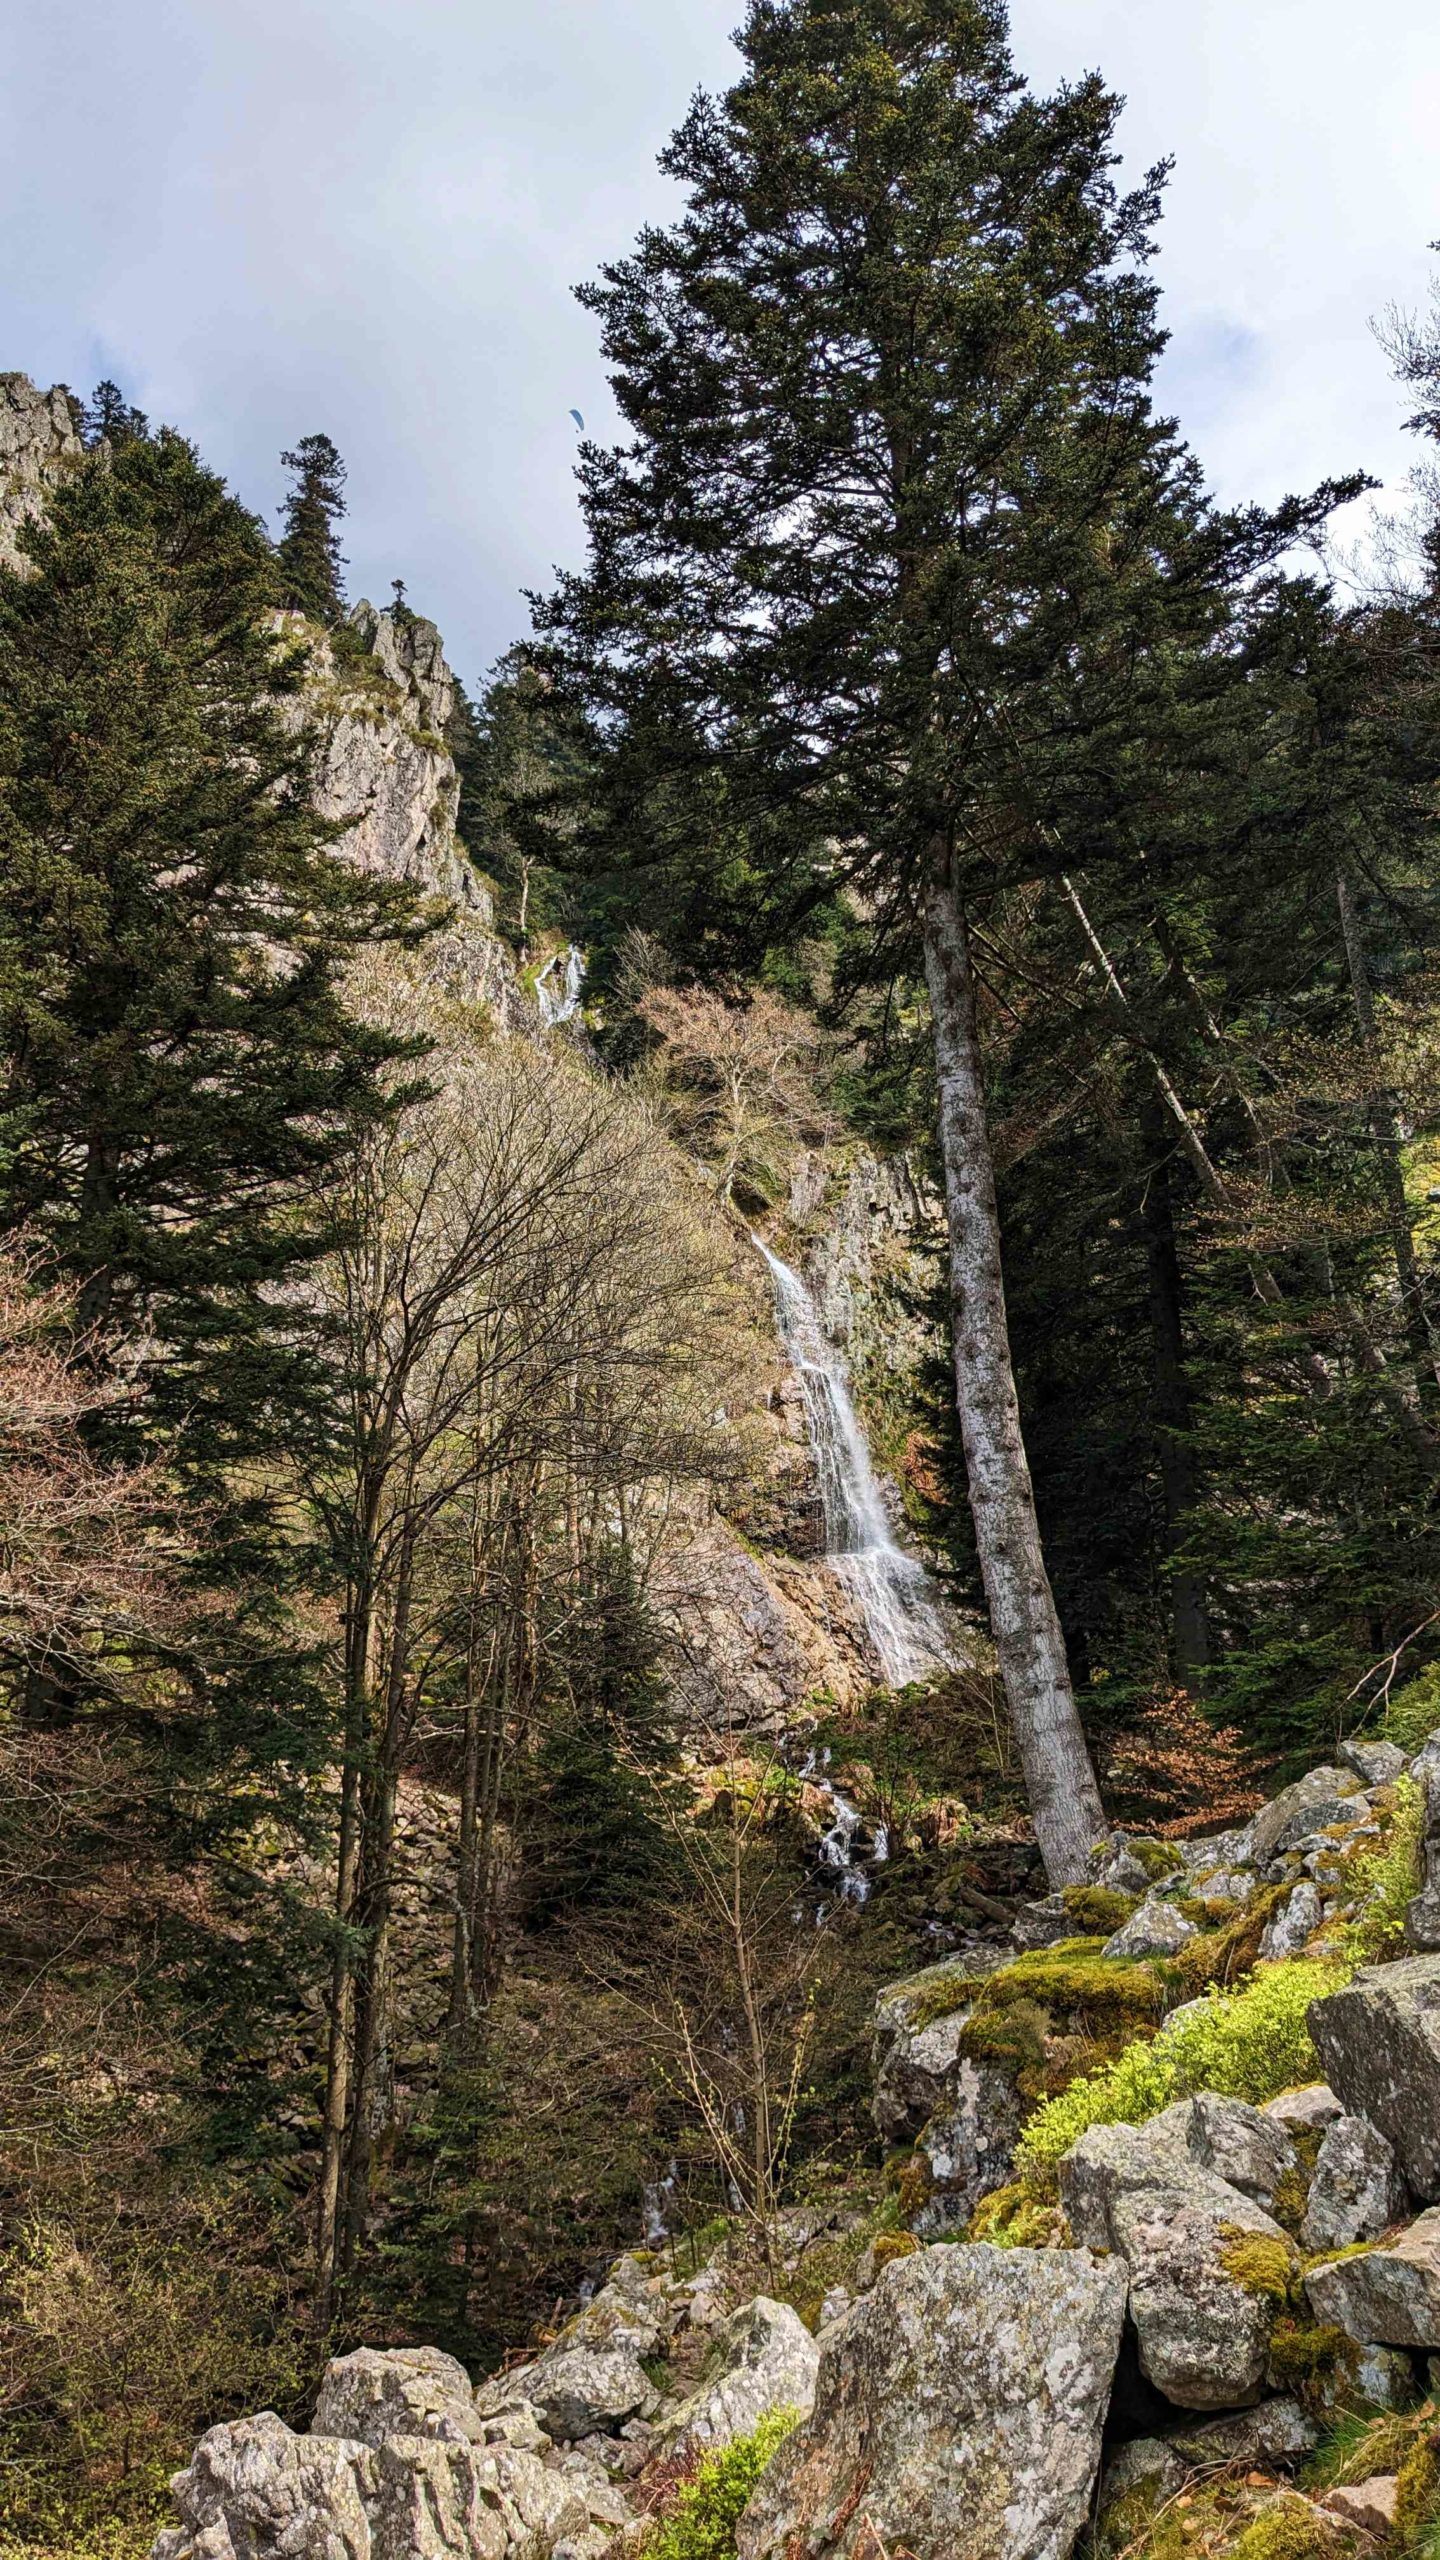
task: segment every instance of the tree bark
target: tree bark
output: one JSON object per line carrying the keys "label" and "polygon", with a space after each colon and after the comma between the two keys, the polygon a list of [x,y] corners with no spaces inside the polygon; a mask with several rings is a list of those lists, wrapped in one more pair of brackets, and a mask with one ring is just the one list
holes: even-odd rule
{"label": "tree bark", "polygon": [[975,1532],[991,1625],[1039,1846],[1052,1887],[1082,1880],[1090,1851],[1107,1832],[1105,1815],[1075,1702],[1061,1629],[1043,1556],[1010,1354],[993,1165],[985,1103],[968,925],[954,883],[948,847],[936,847],[922,897],[926,971],[933,1017],[939,1089],[939,1125],[949,1227],[952,1331],[958,1404]]}

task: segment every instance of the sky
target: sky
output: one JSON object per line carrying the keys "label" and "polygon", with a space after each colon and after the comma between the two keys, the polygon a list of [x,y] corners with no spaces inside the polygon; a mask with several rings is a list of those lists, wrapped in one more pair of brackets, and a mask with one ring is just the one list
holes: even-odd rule
{"label": "sky", "polygon": [[[349,591],[387,600],[394,576],[440,625],[470,687],[527,625],[523,593],[582,556],[571,407],[603,438],[616,423],[591,320],[571,289],[676,203],[654,159],[695,88],[725,85],[742,0],[132,0],[0,0],[0,366],[87,391],[107,374],[154,417],[179,425],[250,503],[275,518],[283,449],[316,429],[332,434],[349,464]],[[1222,499],[1268,499],[1360,467],[1398,490],[1414,458],[1371,319],[1389,304],[1420,305],[1439,261],[1427,248],[1440,232],[1440,9],[1430,0],[1014,0],[1019,66],[1041,87],[1098,67],[1129,102],[1120,133],[1130,171],[1174,155],[1159,269],[1172,341],[1161,384]]]}

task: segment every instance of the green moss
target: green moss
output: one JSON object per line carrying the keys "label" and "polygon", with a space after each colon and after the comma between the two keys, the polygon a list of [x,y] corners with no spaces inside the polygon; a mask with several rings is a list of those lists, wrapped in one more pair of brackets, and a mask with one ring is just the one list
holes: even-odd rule
{"label": "green moss", "polygon": [[1193,1996],[1215,1986],[1227,1987],[1254,1968],[1266,1926],[1288,1890],[1283,1884],[1258,1893],[1220,1929],[1207,1931],[1183,1947],[1171,1961],[1171,1972],[1184,1997]]}
{"label": "green moss", "polygon": [[921,2245],[914,2235],[905,2231],[881,2232],[872,2243],[873,2262],[877,2275],[887,2265],[896,2260],[915,2253]]}
{"label": "green moss", "polygon": [[1139,1906],[1139,1896],[1100,1886],[1072,1886],[1064,1888],[1062,1897],[1067,1914],[1083,1932],[1109,1937],[1125,1923]]}
{"label": "green moss", "polygon": [[1288,2316],[1278,2319],[1271,2334],[1269,2349],[1269,2378],[1275,2390],[1292,2392],[1304,2398],[1314,2395],[1317,2387],[1326,2384],[1349,2360],[1350,2341],[1341,2329]]}
{"label": "green moss", "polygon": [[1230,2560],[1332,2560],[1343,2547],[1335,2529],[1304,2500],[1288,2491],[1265,2506],[1232,2546]]}
{"label": "green moss", "polygon": [[671,2512],[656,2524],[640,2546],[646,2560],[734,2560],[737,2525],[758,2481],[773,2455],[797,2422],[799,2413],[793,2408],[770,2413],[752,2434],[737,2438],[704,2460],[693,2477],[680,2488]]}
{"label": "green moss", "polygon": [[1069,2244],[1068,2226],[1057,2202],[1042,2199],[1023,2183],[1014,2183],[982,2199],[972,2217],[967,2237],[1001,2247],[1042,2248]]}
{"label": "green moss", "polygon": [[1297,2268],[1296,2256],[1285,2242],[1232,2225],[1222,2225],[1220,2263],[1232,2280],[1250,2295],[1282,2305],[1288,2302]]}
{"label": "green moss", "polygon": [[1440,2439],[1432,2426],[1419,2435],[1399,2468],[1395,2537],[1402,2549],[1419,2544],[1428,2527],[1433,2527],[1440,2513]]}
{"label": "green moss", "polygon": [[973,1978],[962,1975],[950,1975],[927,1983],[903,2001],[904,2020],[908,2031],[917,2032],[971,2004],[986,1978]]}
{"label": "green moss", "polygon": [[1340,1961],[1294,1960],[1261,1968],[1251,1981],[1232,1993],[1214,1992],[1189,2014],[1174,2021],[1158,2038],[1134,2042],[1115,2060],[1075,2081],[1063,2094],[1044,2103],[1026,2125],[1016,2163],[1026,2179],[1057,2162],[1091,2124],[1144,2122],[1173,2101],[1208,2090],[1261,2104],[1282,2089],[1302,2085],[1321,2075],[1308,2024],[1309,2004],[1339,1987],[1350,1969]]}
{"label": "green moss", "polygon": [[1127,1839],[1128,1850],[1141,1866],[1152,1882],[1157,1882],[1182,1870],[1185,1862],[1178,1848],[1172,1843],[1156,1838],[1139,1837]]}
{"label": "green moss", "polygon": [[1154,1966],[1133,1960],[1103,1957],[1104,1940],[1087,1937],[1064,1941],[1051,1948],[1032,1951],[987,1978],[977,1998],[977,2014],[1024,2001],[1035,2002],[1093,2031],[1120,2026],[1135,2026],[1146,2020],[1158,2022],[1166,2004],[1165,1988]]}
{"label": "green moss", "polygon": [[[997,2010],[981,2008],[960,2034],[960,2051],[972,2058],[999,2062],[1014,2070],[1021,2081],[1043,2072],[1050,2024],[1049,2013],[1031,1998]],[[1042,2087],[1037,2084],[1029,2094],[1042,2095]]]}

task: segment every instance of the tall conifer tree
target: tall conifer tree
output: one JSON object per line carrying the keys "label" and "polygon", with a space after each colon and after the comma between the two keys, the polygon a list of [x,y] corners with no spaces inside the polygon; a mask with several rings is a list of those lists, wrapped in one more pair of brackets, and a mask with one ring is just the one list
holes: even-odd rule
{"label": "tall conifer tree", "polygon": [[284,528],[278,551],[286,605],[329,625],[339,620],[344,609],[342,557],[338,527],[345,514],[346,466],[329,435],[312,433],[281,457],[284,467],[296,476],[283,508]]}
{"label": "tall conifer tree", "polygon": [[740,40],[745,72],[723,102],[701,96],[663,162],[689,193],[687,213],[588,289],[633,443],[581,465],[592,550],[589,574],[562,582],[545,615],[558,670],[612,738],[609,787],[616,826],[665,846],[684,834],[683,770],[783,879],[859,888],[877,925],[919,937],[933,1009],[950,1236],[955,1367],[969,1487],[989,1608],[1041,1845],[1054,1880],[1077,1876],[1103,1823],[1041,1550],[1010,1361],[972,960],[974,910],[995,887],[1116,848],[1116,798],[1144,784],[1142,649],[1175,585],[1171,555],[1200,544],[1203,511],[1193,465],[1149,404],[1148,379],[1162,342],[1146,265],[1161,173],[1124,198],[1111,180],[1117,102],[1095,77],[1039,100],[1015,76],[1000,0],[753,0]]}
{"label": "tall conifer tree", "polygon": [[178,1463],[217,1472],[271,1445],[307,1365],[275,1292],[316,1243],[305,1207],[353,1116],[377,1102],[376,1068],[395,1049],[354,1020],[340,986],[344,961],[361,943],[412,929],[412,896],[339,860],[313,807],[312,734],[298,699],[300,664],[267,626],[275,570],[263,531],[178,437],[167,433],[94,456],[57,491],[49,521],[25,528],[26,570],[0,575],[0,1059],[0,1108],[8,1134],[5,1216],[48,1237],[58,1262],[80,1281],[85,1325],[154,1342],[150,1411]]}

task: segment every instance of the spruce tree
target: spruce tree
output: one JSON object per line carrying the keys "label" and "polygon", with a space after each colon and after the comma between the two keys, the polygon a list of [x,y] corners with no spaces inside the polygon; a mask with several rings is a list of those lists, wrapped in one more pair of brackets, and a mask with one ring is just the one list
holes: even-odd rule
{"label": "spruce tree", "polygon": [[282,453],[282,463],[296,478],[282,508],[284,529],[278,549],[285,605],[327,625],[338,622],[344,610],[343,561],[337,528],[346,511],[344,492],[347,468],[329,435],[313,434],[302,438],[297,448]]}
{"label": "spruce tree", "polygon": [[1117,102],[1093,76],[1047,100],[1029,97],[1014,72],[1000,0],[753,0],[740,40],[745,72],[723,101],[700,97],[662,164],[688,191],[688,211],[588,290],[632,443],[580,465],[592,560],[544,609],[556,670],[613,743],[608,791],[616,826],[666,849],[701,806],[747,836],[750,863],[814,901],[848,885],[885,931],[919,937],[934,1017],[958,1400],[982,1573],[1039,1838],[1054,1881],[1076,1877],[1103,1825],[1038,1534],[1009,1352],[973,962],[975,913],[996,887],[1125,842],[1116,800],[1145,801],[1149,665],[1141,646],[1178,594],[1202,624],[1210,576],[1196,471],[1147,395],[1161,336],[1146,267],[1161,172],[1124,198],[1111,180]]}
{"label": "spruce tree", "polygon": [[82,412],[81,427],[85,443],[92,448],[104,441],[114,450],[131,441],[148,439],[150,432],[149,422],[144,412],[126,400],[118,385],[108,378],[97,385],[92,401]]}
{"label": "spruce tree", "polygon": [[344,961],[364,942],[412,930],[411,895],[338,859],[312,803],[313,736],[300,699],[301,663],[269,627],[274,558],[263,532],[180,438],[167,433],[95,455],[57,491],[49,520],[24,529],[25,570],[0,576],[0,883],[0,1110],[11,1150],[3,1197],[7,1221],[43,1235],[58,1265],[81,1282],[84,1325],[150,1345],[148,1415],[177,1462],[215,1476],[274,1445],[312,1368],[297,1315],[277,1295],[317,1245],[316,1199],[348,1125],[378,1103],[377,1070],[395,1047],[358,1024],[343,998]]}

